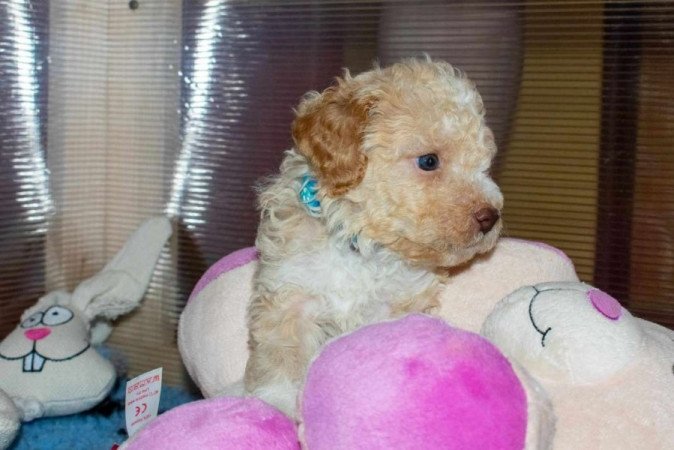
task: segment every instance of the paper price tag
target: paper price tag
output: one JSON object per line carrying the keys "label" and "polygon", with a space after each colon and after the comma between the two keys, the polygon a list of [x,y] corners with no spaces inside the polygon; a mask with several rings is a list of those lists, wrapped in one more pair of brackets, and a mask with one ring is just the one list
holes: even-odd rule
{"label": "paper price tag", "polygon": [[162,377],[162,368],[158,368],[136,377],[128,381],[126,385],[125,411],[126,425],[127,432],[130,437],[150,422],[157,416],[161,391]]}

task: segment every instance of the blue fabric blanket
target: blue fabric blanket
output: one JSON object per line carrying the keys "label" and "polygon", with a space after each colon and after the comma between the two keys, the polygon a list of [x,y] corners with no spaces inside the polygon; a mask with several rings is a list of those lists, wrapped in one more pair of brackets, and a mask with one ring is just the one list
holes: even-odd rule
{"label": "blue fabric blanket", "polygon": [[[68,416],[42,418],[23,424],[19,435],[9,450],[108,450],[116,443],[121,443],[127,439],[124,412],[124,389],[127,379],[119,379],[117,383],[106,400],[93,409],[82,413]],[[181,404],[199,399],[198,395],[189,393],[181,389],[163,386],[161,396],[159,414]]]}

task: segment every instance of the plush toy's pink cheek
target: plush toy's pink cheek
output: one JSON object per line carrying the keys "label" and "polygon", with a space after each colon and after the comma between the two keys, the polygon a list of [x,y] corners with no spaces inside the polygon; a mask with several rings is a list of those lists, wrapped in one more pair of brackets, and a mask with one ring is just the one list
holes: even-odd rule
{"label": "plush toy's pink cheek", "polygon": [[47,328],[36,328],[34,329],[30,329],[24,332],[25,337],[30,340],[36,341],[40,340],[46,337],[51,333],[51,329]]}
{"label": "plush toy's pink cheek", "polygon": [[616,320],[620,318],[622,314],[622,307],[618,301],[604,292],[595,289],[588,292],[587,294],[588,298],[596,310],[609,319]]}

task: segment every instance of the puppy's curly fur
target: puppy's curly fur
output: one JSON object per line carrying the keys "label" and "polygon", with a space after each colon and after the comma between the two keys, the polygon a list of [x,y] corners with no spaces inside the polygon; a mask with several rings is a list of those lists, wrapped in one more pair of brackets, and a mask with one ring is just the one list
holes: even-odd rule
{"label": "puppy's curly fur", "polygon": [[[293,416],[296,405],[296,394],[309,362],[326,340],[366,324],[414,312],[431,312],[437,305],[437,292],[446,270],[494,247],[501,228],[499,214],[504,199],[488,173],[496,149],[492,133],[485,124],[482,101],[472,82],[447,63],[412,59],[384,68],[376,68],[352,78],[348,73],[323,93],[309,93],[299,106],[292,130],[296,148],[287,152],[278,176],[269,180],[259,193],[261,220],[256,244],[260,253],[260,266],[255,278],[253,298],[249,308],[250,354],[244,381],[247,390]],[[303,177],[309,173],[317,179],[321,212],[319,217],[311,216],[298,197]],[[422,155],[436,155],[425,165],[418,160]]]}

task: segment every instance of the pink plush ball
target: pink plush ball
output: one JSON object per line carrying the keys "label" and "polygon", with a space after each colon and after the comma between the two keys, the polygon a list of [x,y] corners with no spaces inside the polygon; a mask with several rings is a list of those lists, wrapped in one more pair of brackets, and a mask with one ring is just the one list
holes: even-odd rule
{"label": "pink plush ball", "polygon": [[189,403],[173,409],[161,415],[143,429],[122,447],[126,450],[180,450],[189,449],[212,450],[247,450],[251,449],[278,450],[296,450],[300,448],[294,424],[289,418],[276,409],[259,400],[253,398],[219,397]]}
{"label": "pink plush ball", "polygon": [[476,334],[452,328],[441,320],[420,315],[412,315],[400,320],[368,326],[329,343],[310,367],[301,400],[300,440],[309,450],[402,449],[523,449],[525,441],[527,422],[527,403],[526,394],[509,361],[490,343]]}

